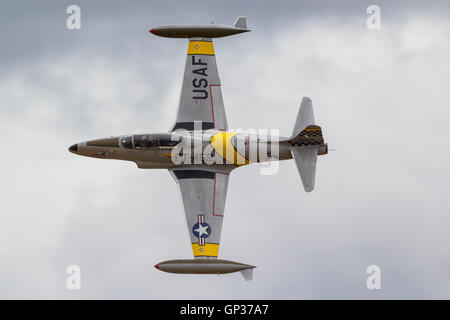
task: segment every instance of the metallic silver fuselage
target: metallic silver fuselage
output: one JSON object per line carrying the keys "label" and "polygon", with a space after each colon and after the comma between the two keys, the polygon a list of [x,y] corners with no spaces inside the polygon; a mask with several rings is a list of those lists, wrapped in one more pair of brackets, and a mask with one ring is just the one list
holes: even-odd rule
{"label": "metallic silver fuselage", "polygon": [[[171,157],[174,147],[158,147],[142,149],[130,148],[125,148],[120,143],[116,146],[112,146],[107,143],[103,145],[95,145],[97,141],[108,141],[116,139],[119,141],[126,136],[116,136],[103,139],[86,141],[76,144],[76,151],[69,149],[72,153],[84,156],[102,159],[110,159],[130,161],[135,162],[139,168],[148,169],[175,168],[173,167],[188,166],[190,167],[196,164],[204,164],[203,162],[195,163],[194,159],[189,163],[175,164]],[[256,150],[278,150],[276,153],[269,156],[259,156],[249,163],[274,161],[292,159],[288,146],[285,142],[286,138],[271,135],[268,142],[268,136],[264,135],[254,134],[238,133],[238,135],[243,135],[249,142],[249,148]],[[214,135],[224,133],[224,131],[214,130],[196,132],[189,132],[178,134],[182,137],[189,136],[191,143],[191,153],[195,154],[195,148],[199,146],[203,149],[209,146],[211,149],[211,139]],[[243,152],[237,152],[244,156]],[[235,132],[227,130],[226,132]]]}

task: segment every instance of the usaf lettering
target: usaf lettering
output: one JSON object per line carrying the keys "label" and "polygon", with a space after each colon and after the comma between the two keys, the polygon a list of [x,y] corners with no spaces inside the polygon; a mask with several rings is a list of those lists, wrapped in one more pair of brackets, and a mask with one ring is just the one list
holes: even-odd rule
{"label": "usaf lettering", "polygon": [[[208,91],[200,88],[207,88],[208,84],[207,75],[207,63],[202,61],[201,58],[197,58],[194,54],[192,57],[192,62],[193,68],[192,73],[199,76],[204,78],[194,78],[192,82],[193,87],[193,99],[208,99]],[[197,65],[199,67],[193,67]]]}

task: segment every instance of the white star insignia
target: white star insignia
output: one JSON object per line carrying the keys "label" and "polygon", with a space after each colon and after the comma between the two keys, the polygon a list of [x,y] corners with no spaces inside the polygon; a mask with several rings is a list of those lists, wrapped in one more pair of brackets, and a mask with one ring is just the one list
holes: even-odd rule
{"label": "white star insignia", "polygon": [[202,225],[200,222],[199,225],[198,229],[193,230],[199,233],[198,237],[200,237],[204,234],[209,235],[209,233],[205,230],[209,227],[206,225],[207,226],[202,226]]}

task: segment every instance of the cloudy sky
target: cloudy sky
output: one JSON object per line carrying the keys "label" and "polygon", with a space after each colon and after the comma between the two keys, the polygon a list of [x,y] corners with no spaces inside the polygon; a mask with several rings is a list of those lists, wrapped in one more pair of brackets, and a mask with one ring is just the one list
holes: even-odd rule
{"label": "cloudy sky", "polygon": [[[450,84],[450,6],[448,1],[281,1],[266,3],[259,1],[139,1],[33,1],[3,0],[0,4],[0,133],[2,137],[0,200],[0,298],[124,299],[313,299],[450,298],[450,202],[447,188],[450,177],[449,118]],[[290,135],[302,96],[312,98],[316,118],[332,151],[318,160],[315,192],[305,194],[293,161],[282,162],[277,175],[263,176],[256,164],[233,171],[230,181],[219,257],[258,266],[252,282],[245,282],[239,274],[203,276],[165,274],[152,266],[166,259],[193,257],[177,185],[166,170],[141,170],[132,163],[77,157],[66,150],[73,143],[106,136],[168,130],[176,115],[186,51],[186,40],[157,38],[147,32],[154,25],[182,23],[214,23],[232,24],[238,15],[246,15],[252,32],[214,41],[229,125],[233,128],[279,128],[281,135]],[[69,291],[66,287],[68,265],[79,265],[82,273],[82,290]],[[66,8],[73,3],[81,7],[81,30],[66,29]],[[381,267],[381,290],[366,289],[366,268],[372,264]],[[373,3],[381,8],[381,30],[368,30],[366,8]]]}

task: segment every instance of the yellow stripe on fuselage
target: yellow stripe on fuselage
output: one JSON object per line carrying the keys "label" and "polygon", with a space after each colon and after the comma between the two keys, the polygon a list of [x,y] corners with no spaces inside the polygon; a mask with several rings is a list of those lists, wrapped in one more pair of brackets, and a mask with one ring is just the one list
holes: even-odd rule
{"label": "yellow stripe on fuselage", "polygon": [[190,55],[200,54],[205,55],[215,55],[213,43],[212,41],[190,41],[189,44],[187,54]]}
{"label": "yellow stripe on fuselage", "polygon": [[197,243],[192,243],[192,246],[194,257],[203,256],[210,256],[217,257],[218,255],[219,248],[219,244],[213,244],[207,243],[203,246],[201,246]]}
{"label": "yellow stripe on fuselage", "polygon": [[238,133],[232,132],[222,132],[214,135],[211,139],[211,144],[216,152],[225,160],[238,166],[241,166],[249,164],[249,162],[246,158],[239,154],[233,146],[230,140]]}

